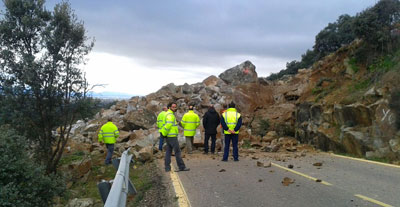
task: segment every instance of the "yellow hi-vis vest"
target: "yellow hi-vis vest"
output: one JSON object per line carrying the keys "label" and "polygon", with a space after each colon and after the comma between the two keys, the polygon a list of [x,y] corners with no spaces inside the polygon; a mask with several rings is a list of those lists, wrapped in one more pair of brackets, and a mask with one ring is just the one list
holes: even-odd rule
{"label": "yellow hi-vis vest", "polygon": [[165,116],[164,126],[162,128],[161,132],[164,137],[177,137],[179,132],[178,127],[178,125],[174,114],[172,110],[169,109],[166,113]]}
{"label": "yellow hi-vis vest", "polygon": [[160,133],[161,131],[161,130],[164,124],[165,114],[166,116],[166,111],[162,111],[162,113],[161,111],[157,117],[157,126],[159,130]]}
{"label": "yellow hi-vis vest", "polygon": [[[238,120],[239,119],[241,115],[237,111],[235,108],[230,108],[226,110],[222,115],[226,124],[229,129],[234,130],[235,126],[236,127]],[[224,130],[224,134],[232,134],[228,132],[229,131]],[[235,134],[239,134],[239,130],[235,132]]]}
{"label": "yellow hi-vis vest", "polygon": [[181,123],[184,129],[184,136],[194,136],[196,133],[196,129],[200,124],[200,119],[198,115],[192,110],[190,110],[186,113],[185,113],[182,119]]}
{"label": "yellow hi-vis vest", "polygon": [[99,132],[98,137],[98,141],[101,142],[104,140],[104,143],[109,144],[114,144],[119,136],[119,132],[117,127],[111,122],[108,122],[102,126],[100,131]]}

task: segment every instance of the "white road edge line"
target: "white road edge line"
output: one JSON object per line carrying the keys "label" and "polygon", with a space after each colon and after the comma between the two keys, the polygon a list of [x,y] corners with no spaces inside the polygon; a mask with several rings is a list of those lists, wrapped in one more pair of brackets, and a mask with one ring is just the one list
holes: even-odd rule
{"label": "white road edge line", "polygon": [[382,202],[368,197],[366,196],[364,196],[360,194],[356,194],[353,196],[355,196],[362,199],[373,203],[384,207],[393,207],[393,206]]}
{"label": "white road edge line", "polygon": [[385,166],[397,168],[400,168],[400,166],[398,165],[396,165],[385,163],[374,161],[358,158],[349,157],[347,156],[339,155],[332,153],[326,153],[332,156],[348,159],[356,160],[359,161],[371,163]]}
{"label": "white road edge line", "polygon": [[[291,172],[298,175],[302,176],[311,180],[317,181],[318,179],[307,175],[291,169],[284,167],[275,163],[273,163],[271,162],[272,165],[280,168]],[[325,181],[321,181],[321,183],[325,185],[332,186],[332,184]]]}

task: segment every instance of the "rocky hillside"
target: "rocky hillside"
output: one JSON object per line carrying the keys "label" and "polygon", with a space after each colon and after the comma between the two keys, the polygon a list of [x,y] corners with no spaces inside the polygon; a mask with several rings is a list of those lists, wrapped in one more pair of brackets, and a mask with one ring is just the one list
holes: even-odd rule
{"label": "rocky hillside", "polygon": [[[128,100],[120,101],[109,109],[103,110],[94,119],[87,122],[80,121],[74,126],[73,139],[81,143],[86,143],[91,151],[101,149],[97,142],[97,131],[108,117],[113,117],[114,121],[121,130],[121,135],[118,141],[117,151],[121,152],[129,147],[133,147],[136,159],[142,160],[149,159],[156,150],[153,146],[157,141],[159,134],[155,127],[156,117],[162,107],[171,101],[177,102],[179,108],[176,114],[179,121],[187,109],[188,103],[194,103],[196,107],[196,112],[201,116],[206,112],[209,105],[214,105],[217,111],[225,104],[234,101],[243,117],[243,126],[240,133],[240,141],[248,140],[253,143],[266,141],[270,145],[272,135],[279,137],[294,137],[302,143],[308,143],[326,151],[330,150],[370,158],[386,158],[397,161],[400,157],[400,132],[396,125],[396,110],[391,108],[392,96],[396,91],[395,87],[400,79],[398,71],[389,71],[380,82],[364,84],[363,78],[366,74],[366,69],[361,68],[356,71],[349,58],[358,42],[343,48],[314,64],[311,68],[299,70],[298,74],[294,76],[286,76],[276,81],[271,82],[257,76],[256,68],[249,60],[243,63],[227,70],[218,76],[211,76],[198,83],[193,84],[175,85],[171,83],[163,87],[158,91],[142,97],[133,97]],[[198,130],[195,139],[195,146],[201,146],[203,134],[202,130]],[[182,132],[178,137],[184,145]]]}
{"label": "rocky hillside", "polygon": [[[201,118],[211,104],[219,111],[222,105],[234,101],[243,118],[243,125],[239,135],[242,156],[256,151],[267,152],[298,152],[295,156],[303,156],[305,152],[313,150],[308,145],[327,151],[332,151],[372,159],[382,159],[399,164],[400,156],[400,133],[399,129],[400,93],[398,87],[400,80],[400,53],[391,61],[397,63],[389,70],[384,70],[378,75],[370,72],[371,68],[359,67],[352,62],[351,58],[358,43],[356,42],[347,47],[342,48],[307,69],[301,69],[295,76],[286,76],[273,82],[257,76],[256,68],[249,60],[243,63],[227,70],[218,76],[209,76],[200,83],[179,85],[171,83],[148,95],[118,102],[110,108],[102,110],[91,120],[78,122],[73,126],[71,139],[67,147],[61,168],[70,178],[67,187],[73,189],[79,189],[79,183],[92,183],[92,190],[83,197],[98,198],[90,201],[102,206],[94,183],[100,179],[112,179],[115,172],[101,165],[105,156],[104,147],[97,142],[97,133],[108,117],[112,117],[121,132],[117,142],[115,155],[119,156],[125,150],[130,147],[136,161],[146,163],[156,157],[162,157],[157,148],[159,134],[156,128],[156,117],[162,107],[173,101],[177,102],[178,108],[176,115],[179,121],[186,111],[188,103],[194,103]],[[201,125],[194,139],[195,148],[201,149],[203,145],[203,130]],[[179,136],[181,147],[185,145],[182,127]],[[382,64],[377,64],[375,71],[381,71]],[[80,190],[71,196],[79,197]],[[217,141],[217,150],[221,147]]]}

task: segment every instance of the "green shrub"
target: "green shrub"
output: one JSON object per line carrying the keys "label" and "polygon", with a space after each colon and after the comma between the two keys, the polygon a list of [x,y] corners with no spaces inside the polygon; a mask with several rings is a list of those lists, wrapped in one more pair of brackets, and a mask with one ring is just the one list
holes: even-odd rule
{"label": "green shrub", "polygon": [[357,61],[355,57],[354,57],[350,59],[348,63],[349,63],[350,66],[354,73],[357,73],[359,70],[359,66],[357,65]]}
{"label": "green shrub", "polygon": [[316,87],[311,90],[313,91],[311,91],[313,95],[316,95],[322,92],[324,90],[320,87]]}
{"label": "green shrub", "polygon": [[391,56],[384,56],[379,59],[374,63],[368,66],[368,70],[371,72],[386,72],[393,68],[396,64],[393,60]]}
{"label": "green shrub", "polygon": [[259,125],[256,131],[256,134],[262,137],[265,136],[268,131],[270,126],[269,121],[268,119],[262,119],[259,121]]}
{"label": "green shrub", "polygon": [[357,92],[363,90],[367,88],[371,85],[371,82],[368,78],[367,80],[359,81],[361,82],[356,82],[353,84],[349,86],[349,91],[352,92]]}
{"label": "green shrub", "polygon": [[248,149],[251,148],[251,144],[250,140],[246,139],[243,140],[242,148]]}
{"label": "green shrub", "polygon": [[75,161],[78,160],[82,160],[85,154],[83,151],[78,151],[70,155],[63,155],[63,156],[60,161],[60,165],[70,164]]}
{"label": "green shrub", "polygon": [[60,177],[53,175],[45,175],[45,171],[44,168],[29,158],[27,151],[27,142],[25,138],[17,135],[17,132],[3,125],[0,129],[0,181],[0,206],[9,207],[18,207],[22,206],[26,207],[51,206],[55,196],[59,196],[64,192],[65,187]]}

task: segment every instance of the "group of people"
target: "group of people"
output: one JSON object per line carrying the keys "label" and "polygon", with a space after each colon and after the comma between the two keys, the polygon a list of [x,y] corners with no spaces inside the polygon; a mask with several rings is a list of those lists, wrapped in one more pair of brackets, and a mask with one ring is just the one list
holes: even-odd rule
{"label": "group of people", "polygon": [[[239,161],[238,146],[238,138],[239,130],[242,124],[242,119],[240,113],[238,113],[233,102],[231,102],[225,110],[221,111],[221,117],[216,111],[214,107],[210,106],[208,110],[203,117],[203,126],[205,130],[204,143],[204,154],[208,154],[209,150],[209,141],[211,137],[211,148],[210,153],[215,154],[216,137],[217,133],[217,128],[220,124],[225,136],[222,140],[224,152],[222,161],[228,161],[230,143],[232,142],[234,161]],[[174,114],[177,110],[177,103],[169,103],[167,107],[163,107],[163,111],[157,116],[157,124],[160,133],[159,150],[162,151],[165,139],[166,141],[165,168],[167,172],[171,170],[170,166],[172,150],[174,151],[177,164],[179,168],[179,171],[186,171],[191,170],[186,167],[181,157],[181,152],[177,138],[179,133],[178,126],[178,122]],[[186,149],[188,154],[192,154],[193,150],[193,139],[196,133],[196,129],[200,124],[200,118],[194,111],[194,105],[190,104],[188,108],[188,112],[184,114],[180,123],[184,130],[184,135],[186,138]]]}
{"label": "group of people", "polygon": [[[210,106],[207,112],[204,114],[202,122],[205,130],[204,143],[204,154],[208,154],[209,150],[209,141],[211,137],[211,148],[210,153],[215,154],[217,129],[220,124],[222,128],[224,136],[222,144],[224,151],[222,161],[228,161],[228,159],[230,144],[232,142],[234,161],[239,161],[238,146],[238,138],[239,130],[242,124],[242,119],[240,113],[238,113],[233,102],[231,102],[226,109],[224,108],[221,112],[221,117],[216,111],[214,107]],[[175,102],[171,102],[165,107],[163,107],[163,111],[157,116],[157,126],[160,132],[159,149],[161,152],[165,141],[166,144],[165,161],[165,171],[168,172],[171,170],[171,159],[172,151],[174,151],[177,164],[179,169],[178,171],[189,171],[181,157],[181,151],[179,146],[178,137],[179,131],[178,126],[178,122],[174,114],[177,110],[177,105]],[[193,153],[193,140],[196,133],[196,130],[200,124],[200,118],[194,111],[194,105],[190,103],[187,114],[186,112],[180,122],[184,130],[184,135],[186,138],[186,147],[188,155]],[[98,136],[98,140],[101,144],[106,143],[107,153],[105,161],[106,165],[111,164],[111,160],[116,140],[119,136],[119,130],[112,122],[112,118],[109,118],[106,124],[103,125],[100,130]]]}

